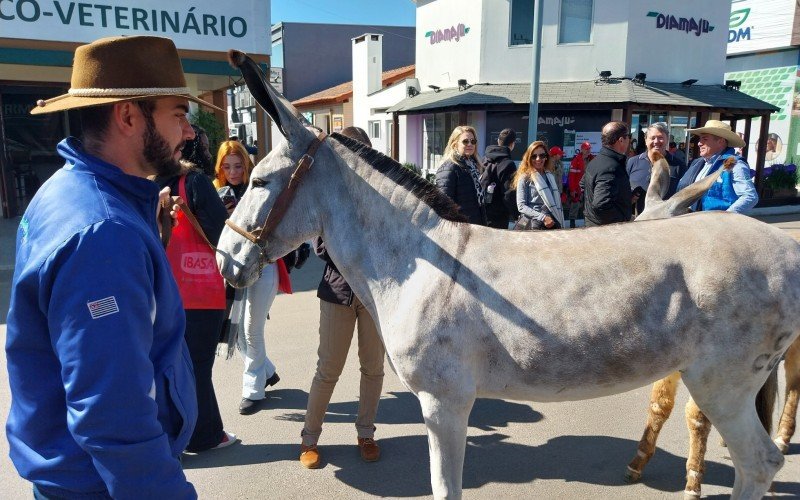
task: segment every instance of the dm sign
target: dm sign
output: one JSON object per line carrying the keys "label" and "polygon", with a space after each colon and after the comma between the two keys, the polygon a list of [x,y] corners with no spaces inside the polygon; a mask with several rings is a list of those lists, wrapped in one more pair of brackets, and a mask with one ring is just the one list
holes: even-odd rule
{"label": "dm sign", "polygon": [[138,0],[134,2],[119,0],[100,0],[101,4],[66,0],[0,0],[0,36],[10,38],[73,42],[89,42],[101,37],[123,35],[151,35],[171,38],[179,49],[222,51],[235,48],[258,54],[269,53],[270,2],[255,0],[237,2],[236,9],[232,10],[215,0],[170,1],[156,0]]}
{"label": "dm sign", "polygon": [[710,25],[708,20],[701,18],[697,20],[693,17],[689,18],[683,17],[677,17],[673,15],[650,11],[646,17],[656,17],[656,29],[675,30],[682,31],[686,33],[692,33],[696,36],[713,31],[715,27]]}

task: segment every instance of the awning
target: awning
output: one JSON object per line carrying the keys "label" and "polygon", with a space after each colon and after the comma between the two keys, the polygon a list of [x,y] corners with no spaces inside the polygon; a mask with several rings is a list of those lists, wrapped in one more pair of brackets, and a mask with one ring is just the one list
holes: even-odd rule
{"label": "awning", "polygon": [[[678,83],[667,83],[649,82],[639,84],[627,79],[612,79],[608,81],[553,82],[540,83],[539,103],[545,105],[610,104],[621,106],[631,104],[699,109],[707,108],[711,111],[748,114],[753,116],[779,111],[777,107],[739,91],[720,85],[685,85]],[[468,109],[530,104],[530,84],[515,83],[511,84],[474,84],[463,90],[452,88],[423,92],[413,97],[408,97],[386,111],[402,114],[415,114],[450,109]]]}

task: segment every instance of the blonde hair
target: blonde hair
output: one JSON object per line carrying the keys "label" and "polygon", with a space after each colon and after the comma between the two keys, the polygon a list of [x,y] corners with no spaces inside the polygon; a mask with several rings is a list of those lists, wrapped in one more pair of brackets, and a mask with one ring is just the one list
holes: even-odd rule
{"label": "blonde hair", "polygon": [[220,146],[217,155],[216,163],[214,171],[215,175],[213,182],[214,186],[218,188],[229,185],[222,169],[222,163],[225,157],[229,155],[236,155],[240,157],[243,163],[243,183],[246,184],[249,182],[249,175],[253,168],[253,164],[247,151],[241,143],[237,141],[224,141]]}
{"label": "blonde hair", "polygon": [[555,170],[554,159],[550,156],[546,143],[542,141],[535,141],[529,145],[524,154],[521,162],[512,182],[515,187],[521,178],[529,179],[535,170],[531,157],[534,151],[539,148],[542,148],[546,157],[544,169],[547,172],[554,172]]}
{"label": "blonde hair", "polygon": [[458,138],[464,133],[471,133],[476,142],[475,147],[475,152],[471,157],[476,163],[479,168],[482,172],[483,166],[479,156],[477,153],[478,149],[477,135],[476,131],[473,127],[466,125],[461,125],[454,128],[448,140],[443,156],[445,159],[449,159],[453,161],[457,161],[457,146]]}

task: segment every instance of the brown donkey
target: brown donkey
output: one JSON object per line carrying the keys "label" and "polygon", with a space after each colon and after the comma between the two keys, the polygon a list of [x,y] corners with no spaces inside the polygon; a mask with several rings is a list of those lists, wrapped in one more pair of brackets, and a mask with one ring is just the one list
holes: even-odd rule
{"label": "brown donkey", "polygon": [[[676,372],[654,383],[651,393],[647,424],[637,448],[637,454],[627,467],[626,478],[627,482],[635,482],[640,479],[644,468],[655,452],[657,440],[660,432],[673,410],[678,384],[682,378],[680,372]],[[719,174],[708,177],[709,181],[701,185],[691,186],[667,201],[662,201],[663,189],[669,185],[669,166],[660,154],[654,153],[651,158],[653,165],[651,180],[647,195],[647,208],[636,220],[664,218],[685,213],[688,206],[697,199],[699,190],[706,191]],[[711,423],[691,397],[685,408],[685,417],[690,436],[690,445],[686,468],[686,484],[683,496],[688,499],[699,498],[705,469],[704,457]],[[800,338],[790,346],[785,356],[786,391],[784,407],[774,442],[784,455],[788,452],[790,440],[796,429],[796,416],[800,394]],[[775,368],[757,395],[755,403],[759,418],[767,432],[771,433],[774,404],[777,396],[777,369]],[[728,161],[723,168],[729,168],[733,162]]]}

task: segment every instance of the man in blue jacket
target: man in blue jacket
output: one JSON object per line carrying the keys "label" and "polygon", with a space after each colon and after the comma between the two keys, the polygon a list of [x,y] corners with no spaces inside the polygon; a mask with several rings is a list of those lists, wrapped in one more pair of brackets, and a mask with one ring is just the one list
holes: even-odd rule
{"label": "man in blue jacket", "polygon": [[[693,162],[678,184],[677,192],[691,184],[708,176],[717,171],[729,157],[736,156],[736,162],[732,168],[733,187],[737,198],[726,211],[747,214],[757,203],[759,198],[750,174],[750,168],[742,158],[736,155],[734,148],[740,148],[745,147],[745,142],[727,123],[716,120],[708,120],[703,128],[688,129],[687,132],[697,135],[700,152],[700,157]],[[702,200],[697,202],[691,207],[693,211],[702,211]],[[716,182],[723,182],[720,177]]]}
{"label": "man in blue jacket", "polygon": [[34,498],[196,498],[196,492],[183,473],[179,458],[191,435],[196,419],[194,380],[184,336],[185,321],[181,301],[160,240],[156,215],[160,189],[146,176],[165,175],[179,167],[180,149],[195,134],[187,120],[189,100],[201,102],[189,95],[176,48],[169,39],[153,37],[118,37],[99,40],[76,48],[69,94],[38,103],[31,114],[79,109],[84,142],[70,136],[57,146],[67,163],[40,188],[22,218],[17,235],[16,261],[7,326],[6,352],[12,400],[6,427],[11,459],[22,477],[34,483]]}

